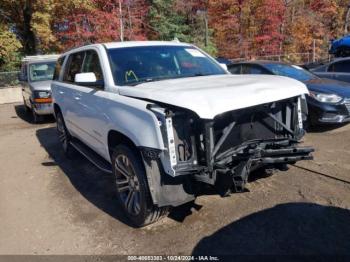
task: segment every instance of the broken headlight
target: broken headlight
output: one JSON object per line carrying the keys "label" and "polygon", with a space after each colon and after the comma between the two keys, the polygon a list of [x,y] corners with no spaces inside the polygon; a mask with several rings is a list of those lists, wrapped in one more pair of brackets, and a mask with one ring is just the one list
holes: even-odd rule
{"label": "broken headlight", "polygon": [[161,154],[161,159],[166,173],[172,176],[175,176],[175,172],[174,168],[177,163],[174,134],[173,127],[172,119],[171,115],[168,115],[165,108],[160,107],[156,105],[151,105],[151,104],[146,107],[156,116],[158,123],[162,136],[163,141],[165,150],[164,149],[164,154]]}

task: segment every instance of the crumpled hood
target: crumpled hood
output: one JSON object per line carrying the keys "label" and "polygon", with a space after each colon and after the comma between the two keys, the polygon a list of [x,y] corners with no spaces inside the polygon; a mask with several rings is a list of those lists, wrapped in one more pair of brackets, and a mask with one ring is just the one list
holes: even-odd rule
{"label": "crumpled hood", "polygon": [[51,82],[53,81],[49,80],[46,80],[48,81],[40,81],[34,82],[30,82],[30,86],[34,89],[32,90],[39,91],[50,91],[51,89]]}
{"label": "crumpled hood", "polygon": [[188,109],[196,113],[201,118],[208,119],[212,119],[217,115],[229,111],[240,109],[293,97],[308,93],[306,86],[302,83],[293,79],[279,76],[259,75],[215,75],[211,76],[206,76],[174,79],[140,84],[136,86],[126,86],[119,89],[121,95],[155,101]]}

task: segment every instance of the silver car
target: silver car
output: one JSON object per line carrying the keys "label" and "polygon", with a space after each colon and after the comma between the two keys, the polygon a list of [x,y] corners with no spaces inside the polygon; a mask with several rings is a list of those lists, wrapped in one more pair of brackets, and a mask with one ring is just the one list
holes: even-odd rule
{"label": "silver car", "polygon": [[25,108],[27,112],[31,111],[33,118],[33,122],[37,123],[41,121],[43,115],[48,115],[53,114],[52,100],[51,95],[51,89],[50,85],[54,75],[55,70],[55,66],[58,56],[59,55],[40,55],[36,56],[27,56],[22,60],[22,64],[21,71],[19,75],[19,79],[21,83],[22,87],[22,91],[23,101]]}

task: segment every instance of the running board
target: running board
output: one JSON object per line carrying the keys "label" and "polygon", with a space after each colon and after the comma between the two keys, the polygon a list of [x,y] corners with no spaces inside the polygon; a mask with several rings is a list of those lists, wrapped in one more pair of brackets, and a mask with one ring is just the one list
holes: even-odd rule
{"label": "running board", "polygon": [[93,164],[99,169],[104,172],[111,174],[113,173],[112,171],[111,164],[109,163],[104,159],[87,146],[83,143],[76,139],[72,140],[74,141],[69,141],[73,148],[74,148],[80,153]]}

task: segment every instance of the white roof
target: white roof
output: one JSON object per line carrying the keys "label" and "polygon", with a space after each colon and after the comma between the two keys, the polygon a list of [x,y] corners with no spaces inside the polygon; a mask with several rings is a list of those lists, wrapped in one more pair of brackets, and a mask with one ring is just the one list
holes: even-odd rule
{"label": "white roof", "polygon": [[186,43],[182,43],[178,41],[174,40],[175,41],[133,41],[115,42],[103,43],[91,44],[73,48],[62,54],[61,55],[61,56],[76,52],[83,51],[87,49],[95,47],[96,48],[104,48],[108,49],[119,48],[131,47],[148,46],[193,46],[193,45]]}
{"label": "white roof", "polygon": [[123,42],[114,42],[106,43],[104,44],[107,49],[116,48],[130,47],[143,46],[191,46],[190,44],[178,42],[179,41],[127,41]]}
{"label": "white roof", "polygon": [[39,55],[31,56],[27,56],[22,59],[22,62],[29,62],[45,60],[56,60],[58,59],[60,55],[54,54],[50,55]]}

